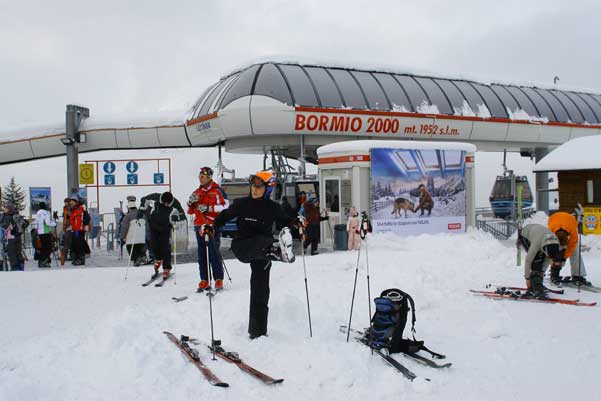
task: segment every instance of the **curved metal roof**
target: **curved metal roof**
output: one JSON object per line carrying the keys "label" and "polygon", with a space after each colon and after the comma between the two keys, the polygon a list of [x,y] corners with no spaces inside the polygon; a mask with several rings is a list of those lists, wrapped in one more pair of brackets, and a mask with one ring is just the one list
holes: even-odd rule
{"label": "curved metal roof", "polygon": [[225,77],[205,91],[196,103],[190,121],[219,111],[235,100],[249,95],[262,95],[273,98],[287,105],[306,107],[382,111],[397,111],[459,116],[471,116],[549,122],[554,123],[601,124],[601,95],[588,93],[525,86],[494,84],[489,85],[473,81],[336,67],[270,62],[252,65]]}

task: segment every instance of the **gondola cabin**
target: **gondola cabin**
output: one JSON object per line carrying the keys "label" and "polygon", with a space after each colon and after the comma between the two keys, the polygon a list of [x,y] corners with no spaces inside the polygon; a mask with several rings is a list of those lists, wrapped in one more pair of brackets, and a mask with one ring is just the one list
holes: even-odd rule
{"label": "gondola cabin", "polygon": [[522,185],[522,210],[525,217],[533,212],[533,196],[526,176],[515,176],[516,186],[516,193],[515,200],[512,194],[512,177],[508,175],[503,176],[497,176],[489,198],[490,204],[495,217],[505,219],[511,218],[512,214],[512,201],[516,217],[518,208],[517,187]]}

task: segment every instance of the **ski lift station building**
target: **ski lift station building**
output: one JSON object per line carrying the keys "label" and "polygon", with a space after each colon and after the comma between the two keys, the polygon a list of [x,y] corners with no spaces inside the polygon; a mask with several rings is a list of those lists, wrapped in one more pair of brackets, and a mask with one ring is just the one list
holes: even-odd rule
{"label": "ski lift station building", "polygon": [[[65,141],[70,131],[63,125],[5,131],[0,134],[0,163],[4,164],[27,160],[64,155],[68,146],[76,146],[78,153],[100,150],[214,146],[220,144],[229,152],[264,153],[276,151],[281,155],[311,162],[317,162],[316,148],[335,142],[363,139],[460,142],[473,144],[482,151],[501,151],[505,149],[540,159],[553,148],[571,139],[601,133],[601,96],[589,91],[560,89],[553,86],[508,84],[414,73],[392,68],[340,65],[330,63],[271,60],[251,64],[230,72],[206,89],[189,110],[171,113],[120,116],[116,118],[96,116],[92,108],[89,118],[82,118],[73,141]],[[545,172],[537,174],[537,189],[546,189],[548,180]],[[539,205],[544,205],[547,192],[539,192],[537,199]]]}

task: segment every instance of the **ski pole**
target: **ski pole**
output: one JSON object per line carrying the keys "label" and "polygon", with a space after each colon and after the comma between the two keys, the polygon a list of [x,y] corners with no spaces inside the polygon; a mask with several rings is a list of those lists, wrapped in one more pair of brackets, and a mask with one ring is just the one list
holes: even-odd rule
{"label": "ski pole", "polygon": [[177,277],[176,273],[177,263],[177,237],[176,233],[177,231],[175,225],[173,228],[173,249],[174,249],[173,253],[174,265],[173,263],[174,277],[174,285],[178,284],[177,283]]}
{"label": "ski pole", "polygon": [[351,328],[351,324],[353,311],[354,301],[355,296],[358,273],[360,258],[361,242],[357,251],[357,260],[355,273],[353,289],[351,305],[347,333],[347,343],[349,340]]}
{"label": "ski pole", "polygon": [[368,240],[369,239],[365,238],[365,248],[366,260],[367,280],[368,300],[369,321],[370,320],[371,321],[372,314],[371,307],[371,303],[370,282],[369,264],[368,251]]}
{"label": "ski pole", "polygon": [[578,242],[579,240],[578,247],[578,274],[579,278],[578,285],[578,291],[580,294],[581,280],[581,275],[582,257],[581,253],[582,244],[581,246],[582,238],[582,234],[583,226],[582,228],[583,216],[583,211],[582,204],[578,203],[577,213],[578,217],[577,221],[578,223],[578,233],[579,237]]}
{"label": "ski pole", "polygon": [[[361,230],[364,232],[363,238],[365,241],[366,266],[367,276],[368,303],[369,317],[369,321],[371,321],[372,314],[371,309],[371,304],[370,281],[369,264],[368,251],[368,240],[367,235],[369,231],[369,224],[367,220],[368,219],[364,219]],[[366,217],[366,215],[363,216]]]}
{"label": "ski pole", "polygon": [[299,229],[301,240],[301,248],[303,265],[304,273],[304,280],[306,293],[306,297],[308,314],[308,319],[310,332],[310,336],[312,339],[312,324],[311,319],[310,308],[308,288],[307,274],[305,260],[304,242],[305,238],[305,231],[301,224]]}
{"label": "ski pole", "polygon": [[[213,293],[212,295],[210,288],[208,294],[209,299],[210,319],[211,336],[211,340],[212,360],[216,360],[215,353],[215,348],[214,327],[213,322],[212,303],[212,299]],[[207,228],[203,225],[205,245],[206,255],[206,265],[208,274],[209,282],[210,284],[212,281],[212,273],[209,260],[209,236]]]}
{"label": "ski pole", "polygon": [[232,280],[228,270],[221,254],[217,246],[216,241],[213,242],[213,247],[215,250],[215,251],[221,260],[222,266],[231,284],[232,282]]}
{"label": "ski pole", "polygon": [[136,244],[131,244],[131,247],[129,252],[128,261],[126,269],[125,280],[127,280],[128,276],[128,272],[131,261],[131,257],[133,253],[134,245]]}

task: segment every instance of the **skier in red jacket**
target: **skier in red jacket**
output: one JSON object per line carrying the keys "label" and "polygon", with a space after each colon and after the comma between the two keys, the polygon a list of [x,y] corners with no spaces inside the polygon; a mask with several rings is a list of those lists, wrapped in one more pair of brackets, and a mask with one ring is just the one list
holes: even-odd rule
{"label": "skier in red jacket", "polygon": [[[224,275],[221,255],[219,251],[220,243],[220,233],[213,229],[214,220],[220,212],[229,206],[228,202],[224,193],[220,186],[212,180],[213,170],[209,167],[204,167],[200,168],[199,177],[200,186],[191,194],[188,203],[188,214],[195,215],[194,224],[198,248],[198,262],[201,281],[199,282],[198,289],[199,292],[206,290],[210,287],[208,272],[208,264],[210,263],[216,291],[223,289],[223,279]],[[207,261],[207,247],[208,251],[209,261]],[[204,239],[208,238],[208,244]]]}

